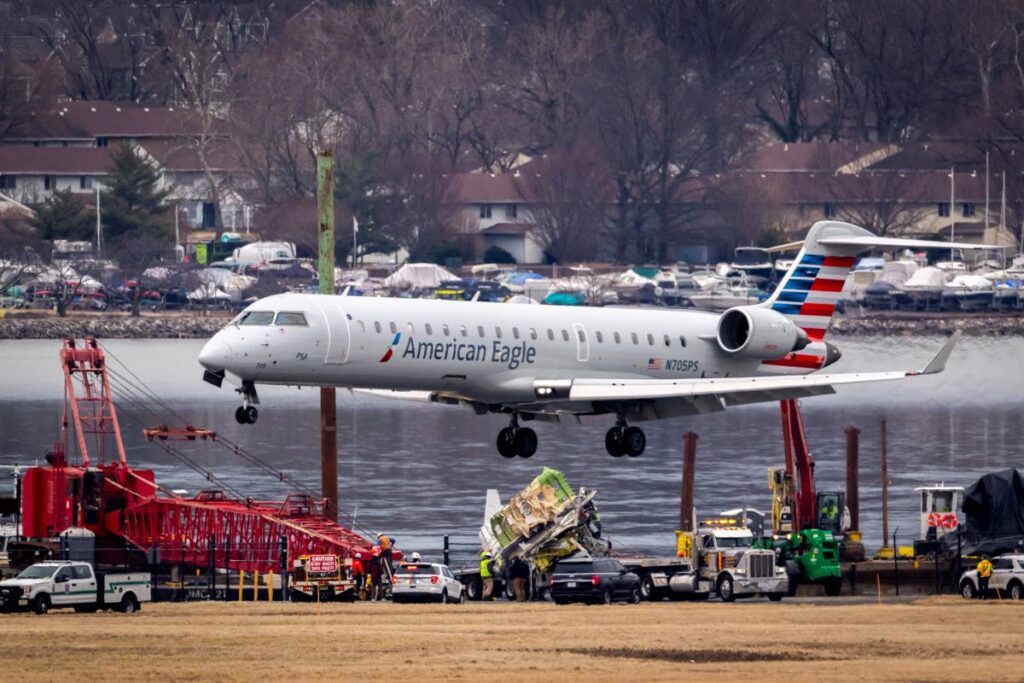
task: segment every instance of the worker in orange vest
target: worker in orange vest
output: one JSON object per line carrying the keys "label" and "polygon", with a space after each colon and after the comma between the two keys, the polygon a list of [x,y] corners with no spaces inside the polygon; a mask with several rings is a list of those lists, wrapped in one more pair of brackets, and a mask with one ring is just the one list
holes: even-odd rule
{"label": "worker in orange vest", "polygon": [[978,597],[983,600],[987,599],[988,588],[989,580],[993,571],[993,566],[987,555],[983,555],[981,561],[977,564],[978,582],[979,586]]}

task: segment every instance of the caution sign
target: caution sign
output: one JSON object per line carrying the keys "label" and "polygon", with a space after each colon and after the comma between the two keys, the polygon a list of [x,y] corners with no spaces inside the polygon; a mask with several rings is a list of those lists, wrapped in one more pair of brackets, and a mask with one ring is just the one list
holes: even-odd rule
{"label": "caution sign", "polygon": [[311,575],[334,575],[338,573],[339,569],[339,564],[338,557],[334,555],[311,555],[308,560],[307,565],[307,573]]}

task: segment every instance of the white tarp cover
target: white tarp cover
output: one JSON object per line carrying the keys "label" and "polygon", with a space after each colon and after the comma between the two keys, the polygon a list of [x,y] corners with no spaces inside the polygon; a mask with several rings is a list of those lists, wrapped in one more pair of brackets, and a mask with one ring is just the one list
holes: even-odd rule
{"label": "white tarp cover", "polygon": [[963,289],[971,291],[985,291],[993,289],[993,283],[988,279],[982,276],[973,274],[957,275],[949,284],[949,288],[958,289]]}
{"label": "white tarp cover", "polygon": [[917,264],[911,261],[896,261],[886,263],[883,267],[881,273],[875,282],[885,282],[897,286],[904,284],[918,269]]}
{"label": "white tarp cover", "polygon": [[411,263],[403,266],[383,281],[383,286],[399,289],[419,289],[436,288],[445,280],[459,280],[458,276],[435,264],[423,263]]}
{"label": "white tarp cover", "polygon": [[259,265],[275,258],[296,258],[295,244],[284,242],[268,242],[251,243],[235,249],[233,255],[236,263],[248,265]]}
{"label": "white tarp cover", "polygon": [[188,299],[194,301],[226,301],[231,299],[231,296],[218,288],[212,284],[206,284],[189,293],[187,296]]}
{"label": "white tarp cover", "polygon": [[946,280],[946,272],[936,267],[927,267],[919,269],[908,278],[901,288],[907,290],[924,289],[941,289],[945,286]]}

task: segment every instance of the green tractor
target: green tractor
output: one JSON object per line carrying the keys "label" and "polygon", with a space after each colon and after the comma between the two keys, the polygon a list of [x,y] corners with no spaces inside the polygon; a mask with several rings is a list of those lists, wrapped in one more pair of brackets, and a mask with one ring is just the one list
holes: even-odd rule
{"label": "green tractor", "polygon": [[800,583],[819,584],[823,585],[827,596],[839,596],[841,588],[841,568],[839,562],[839,544],[832,532],[820,529],[805,529],[772,539],[763,539],[763,544],[775,550],[780,563],[784,563],[790,578],[789,585],[789,595],[793,597]]}

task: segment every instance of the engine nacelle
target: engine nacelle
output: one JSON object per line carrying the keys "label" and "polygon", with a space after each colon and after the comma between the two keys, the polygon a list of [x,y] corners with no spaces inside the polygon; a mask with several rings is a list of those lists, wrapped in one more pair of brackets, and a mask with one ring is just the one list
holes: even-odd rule
{"label": "engine nacelle", "polygon": [[721,349],[729,354],[741,357],[768,360],[779,359],[790,353],[805,348],[810,342],[808,335],[788,318],[773,310],[756,306],[743,306],[727,310],[719,319],[717,330],[717,341]]}

